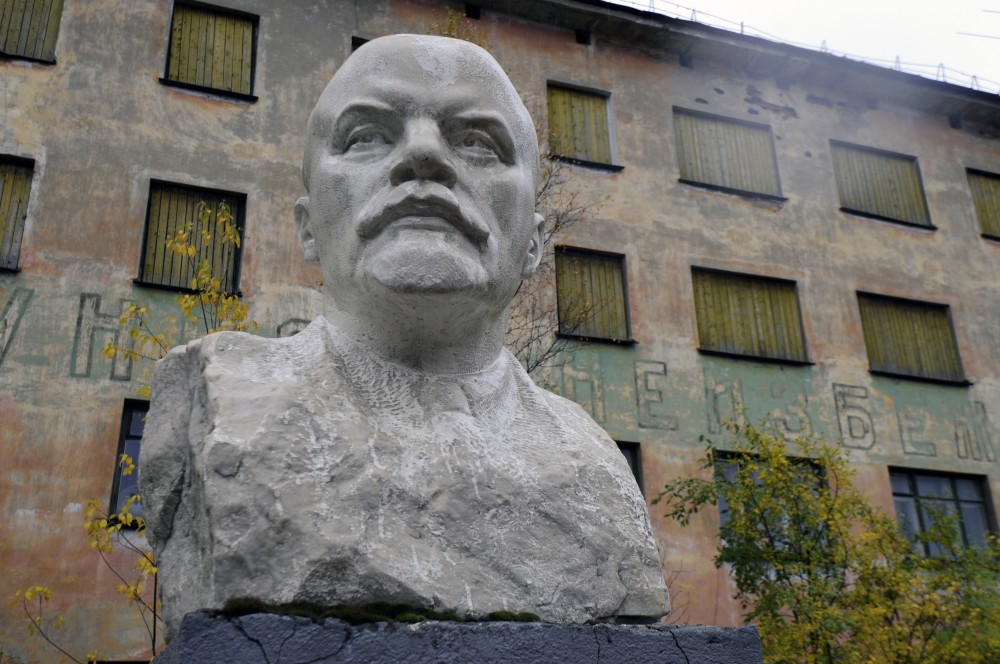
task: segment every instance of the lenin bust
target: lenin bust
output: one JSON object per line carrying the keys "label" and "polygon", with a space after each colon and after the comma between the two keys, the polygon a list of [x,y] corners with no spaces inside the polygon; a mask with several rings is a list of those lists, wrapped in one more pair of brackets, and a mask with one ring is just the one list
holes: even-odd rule
{"label": "lenin bust", "polygon": [[183,614],[246,595],[272,602],[306,600],[331,605],[391,601],[478,616],[495,610],[532,611],[548,621],[653,621],[668,611],[668,597],[645,503],[617,445],[579,406],[537,387],[502,343],[511,301],[522,279],[532,276],[541,259],[543,218],[533,210],[539,167],[537,139],[529,115],[501,67],[480,47],[448,38],[399,35],[372,40],[351,56],[330,81],[309,118],[303,167],[306,195],[295,204],[296,227],[305,257],[323,268],[325,313],[293,338],[269,339],[241,333],[219,333],[174,349],[157,366],[139,467],[148,538],[158,556],[166,630],[175,634]]}

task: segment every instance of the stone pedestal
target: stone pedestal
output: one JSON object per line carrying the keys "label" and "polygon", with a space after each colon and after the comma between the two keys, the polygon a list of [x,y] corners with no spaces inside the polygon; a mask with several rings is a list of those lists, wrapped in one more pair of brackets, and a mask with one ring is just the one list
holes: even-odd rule
{"label": "stone pedestal", "polygon": [[206,610],[188,614],[167,649],[156,658],[157,664],[217,664],[222,661],[243,664],[323,664],[357,663],[372,664],[469,663],[492,664],[529,662],[533,664],[561,663],[642,664],[763,664],[760,640],[755,627],[727,628],[700,626],[634,625],[564,625],[548,623],[483,622],[475,623],[422,622],[414,624],[378,623],[355,626],[333,619],[318,623],[306,618],[260,614],[231,618],[218,616]]}

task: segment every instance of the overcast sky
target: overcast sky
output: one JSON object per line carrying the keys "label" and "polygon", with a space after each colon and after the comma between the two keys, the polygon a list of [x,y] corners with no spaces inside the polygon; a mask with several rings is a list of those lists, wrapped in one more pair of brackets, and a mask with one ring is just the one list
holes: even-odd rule
{"label": "overcast sky", "polygon": [[[696,20],[739,32],[741,20],[748,32],[819,50],[824,40],[829,51],[891,67],[898,55],[904,70],[935,77],[937,66],[942,63],[947,67],[949,82],[972,86],[971,76],[976,74],[980,88],[995,93],[1000,92],[1000,0],[952,0],[933,2],[929,0],[826,0],[822,2],[803,0],[654,0],[657,11],[691,20],[691,8],[696,11]],[[610,0],[649,10],[651,0]],[[986,36],[967,36],[960,32]]]}

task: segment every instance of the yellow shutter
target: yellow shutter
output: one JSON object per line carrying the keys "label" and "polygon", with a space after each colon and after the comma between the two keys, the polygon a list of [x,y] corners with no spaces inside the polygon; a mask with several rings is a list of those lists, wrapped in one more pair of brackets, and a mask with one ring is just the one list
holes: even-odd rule
{"label": "yellow shutter", "polygon": [[553,86],[548,87],[548,117],[550,137],[550,146],[554,154],[598,163],[611,164],[612,160],[608,121],[607,98],[598,94]]}
{"label": "yellow shutter", "polygon": [[53,61],[63,6],[63,0],[4,0],[0,5],[0,53],[45,61]]}
{"label": "yellow shutter", "polygon": [[26,218],[33,170],[31,165],[19,162],[0,162],[0,268],[11,269],[17,268],[21,242]]}
{"label": "yellow shutter", "polygon": [[880,218],[927,226],[931,223],[925,200],[916,159],[911,157],[883,153],[832,142],[831,152],[835,176],[842,207],[849,211],[872,215]]}
{"label": "yellow shutter", "polygon": [[800,310],[794,283],[744,275],[708,271],[695,269],[692,274],[700,349],[738,355],[803,362],[808,360],[802,331]]}
{"label": "yellow shutter", "polygon": [[169,54],[166,76],[169,80],[235,93],[252,94],[252,77],[254,21],[250,18],[184,5],[176,5],[171,28]]}
{"label": "yellow shutter", "polygon": [[957,382],[964,382],[964,375],[947,306],[858,293],[858,297],[863,333],[871,370],[907,376]]}
{"label": "yellow shutter", "polygon": [[970,170],[967,176],[982,234],[1000,238],[1000,175],[996,175]]}
{"label": "yellow shutter", "polygon": [[680,177],[684,180],[746,192],[780,196],[781,194],[770,129],[766,126],[746,123],[719,117],[701,115],[674,109],[674,121]]}
{"label": "yellow shutter", "polygon": [[[225,292],[232,293],[237,291],[239,248],[222,241],[222,230],[218,223],[220,207],[227,205],[235,223],[239,224],[241,200],[237,196],[157,182],[152,182],[151,186],[146,235],[140,282],[189,289],[198,264],[205,260],[211,265],[213,277],[219,280]],[[175,237],[178,231],[185,230],[190,222],[189,234],[200,251],[192,260],[168,250],[166,241]],[[204,242],[199,239],[203,229],[212,235],[211,242]],[[202,203],[207,211],[204,220],[199,213]]]}
{"label": "yellow shutter", "polygon": [[556,253],[556,270],[559,317],[559,329],[561,333],[578,336],[614,340],[628,340],[629,336],[622,257],[563,248],[559,248]]}

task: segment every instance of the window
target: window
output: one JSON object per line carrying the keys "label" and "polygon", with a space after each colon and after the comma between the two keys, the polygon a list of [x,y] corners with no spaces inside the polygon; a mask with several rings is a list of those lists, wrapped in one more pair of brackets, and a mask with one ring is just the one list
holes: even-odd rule
{"label": "window", "polygon": [[640,443],[616,441],[617,446],[626,459],[640,490],[641,494],[643,491],[641,448]]}
{"label": "window", "polygon": [[[754,487],[759,487],[761,483],[760,474],[768,465],[764,463],[754,464],[753,460],[758,457],[743,457],[740,453],[716,451],[714,462],[714,478],[716,482],[737,482],[740,478],[741,465],[746,477],[752,481]],[[792,466],[796,481],[808,484],[815,493],[824,482],[822,472],[819,466],[808,459],[793,457],[787,457]],[[731,508],[725,496],[719,494],[718,501],[721,527],[725,527],[731,519]],[[782,518],[768,514],[768,522],[773,521],[777,536],[792,527],[786,516]]]}
{"label": "window", "polygon": [[731,273],[711,271],[695,268],[692,273],[700,351],[773,360],[804,363],[808,363],[795,282]]}
{"label": "window", "polygon": [[702,185],[737,193],[745,193],[781,198],[781,193],[771,131],[769,126],[674,108],[674,123],[681,182]]}
{"label": "window", "polygon": [[63,6],[63,0],[7,0],[0,4],[0,54],[51,63],[55,62],[55,48]]}
{"label": "window", "polygon": [[[128,455],[134,464],[138,467],[141,440],[144,428],[145,420],[149,407],[149,402],[126,398],[124,407],[117,451],[115,458],[115,468],[109,510],[109,515],[118,513],[127,500],[138,493],[138,468],[127,475],[123,473],[121,459],[123,454]],[[130,512],[135,516],[143,516],[141,503],[135,503]]]}
{"label": "window", "polygon": [[[197,265],[206,259],[211,264],[213,276],[220,281],[222,291],[232,294],[238,290],[241,249],[229,242],[224,241],[219,222],[227,210],[242,237],[245,195],[211,190],[151,180],[144,246],[138,283],[186,290],[190,289]],[[180,255],[167,248],[167,241],[188,228],[189,223],[192,237],[198,237],[203,230],[211,235],[211,242],[200,241],[201,252],[192,258]]]}
{"label": "window", "polygon": [[609,165],[613,163],[609,125],[608,96],[603,94],[558,86],[549,84],[548,89],[548,116],[550,145],[553,155],[588,164]]}
{"label": "window", "polygon": [[623,341],[629,339],[629,329],[623,259],[621,255],[600,253],[558,246],[555,253],[559,327],[560,334],[596,339]]}
{"label": "window", "polygon": [[871,372],[964,384],[965,380],[957,345],[947,306],[858,292],[858,299],[863,333]]}
{"label": "window", "polygon": [[883,220],[932,228],[916,159],[913,157],[831,141],[831,151],[835,176],[842,210]]}
{"label": "window", "polygon": [[0,157],[0,270],[17,270],[21,243],[26,217],[34,165],[32,161],[7,157]]}
{"label": "window", "polygon": [[227,93],[244,98],[257,99],[252,96],[255,58],[257,17],[202,5],[175,4],[173,13],[165,77],[160,82]]}
{"label": "window", "polygon": [[974,203],[982,234],[993,238],[1000,239],[1000,175],[969,169],[967,175]]}
{"label": "window", "polygon": [[[991,521],[987,503],[987,491],[982,477],[926,472],[918,472],[901,469],[889,469],[895,510],[900,527],[911,540],[927,532],[941,517],[957,519],[956,544],[967,547],[983,545],[987,534],[991,529]],[[937,556],[946,553],[939,542],[914,542],[915,549],[924,555]]]}

